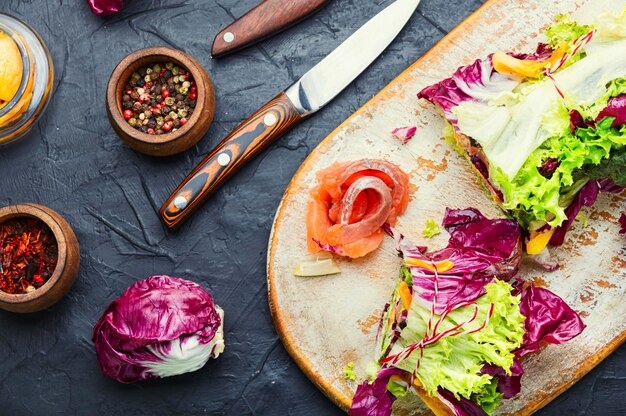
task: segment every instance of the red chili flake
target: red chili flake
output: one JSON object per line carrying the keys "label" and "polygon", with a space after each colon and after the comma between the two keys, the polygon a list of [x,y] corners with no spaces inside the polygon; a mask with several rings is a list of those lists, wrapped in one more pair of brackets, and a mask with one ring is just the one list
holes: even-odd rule
{"label": "red chili flake", "polygon": [[0,290],[12,294],[26,293],[41,287],[52,276],[58,260],[58,245],[50,228],[40,220],[32,218],[14,218],[0,224]]}

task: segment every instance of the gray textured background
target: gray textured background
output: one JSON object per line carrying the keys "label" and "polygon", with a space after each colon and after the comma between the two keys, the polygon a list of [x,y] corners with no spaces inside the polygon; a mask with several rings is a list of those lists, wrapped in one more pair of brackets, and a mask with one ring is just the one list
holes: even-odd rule
{"label": "gray textured background", "polygon": [[[124,13],[105,19],[94,17],[83,0],[0,0],[0,11],[17,15],[35,27],[48,44],[56,67],[54,94],[46,115],[25,141],[0,149],[0,206],[27,201],[48,205],[64,216],[74,228],[81,245],[81,270],[74,288],[61,303],[42,313],[22,317],[0,311],[0,415],[56,414],[71,415],[198,415],[339,415],[343,414],[310,383],[286,353],[275,332],[267,307],[265,265],[267,241],[274,213],[286,185],[303,159],[325,136],[480,5],[480,0],[424,0],[404,31],[375,64],[329,106],[291,132],[239,173],[176,233],[168,233],[157,217],[158,208],[180,181],[221,138],[266,101],[295,80],[389,2],[385,1],[335,0],[315,16],[284,33],[236,55],[213,61],[209,56],[212,38],[221,28],[254,6],[257,0],[127,0]],[[167,274],[192,279],[211,291],[226,313],[226,352],[198,372],[168,379],[125,386],[102,376],[90,340],[93,325],[105,307],[133,282],[154,274]],[[111,71],[124,56],[141,47],[167,45],[186,51],[198,59],[214,79],[217,92],[217,110],[214,124],[200,144],[179,156],[159,160],[136,153],[121,142],[109,126],[104,109],[104,91]],[[539,414],[547,415],[617,415],[626,413],[626,350],[624,346]]]}

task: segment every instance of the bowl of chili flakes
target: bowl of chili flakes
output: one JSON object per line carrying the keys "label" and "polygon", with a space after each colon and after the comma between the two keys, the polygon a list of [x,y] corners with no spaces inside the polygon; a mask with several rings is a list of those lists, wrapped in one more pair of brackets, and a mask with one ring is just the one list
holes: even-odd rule
{"label": "bowl of chili flakes", "polygon": [[11,312],[26,313],[39,311],[49,307],[61,300],[73,285],[78,273],[80,258],[78,241],[68,222],[52,209],[33,203],[27,203],[0,208],[0,308]]}

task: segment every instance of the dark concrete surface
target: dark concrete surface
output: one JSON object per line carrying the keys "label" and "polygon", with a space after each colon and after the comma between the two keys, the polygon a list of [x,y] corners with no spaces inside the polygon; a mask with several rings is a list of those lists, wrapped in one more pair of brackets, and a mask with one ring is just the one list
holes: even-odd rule
{"label": "dark concrete surface", "polygon": [[[286,185],[304,158],[325,136],[480,5],[480,0],[424,0],[402,34],[372,67],[323,111],[303,123],[240,172],[176,233],[167,232],[156,214],[160,205],[196,163],[234,127],[282,89],[289,85],[386,5],[388,1],[336,0],[306,21],[276,37],[230,57],[214,61],[209,56],[212,38],[221,28],[254,6],[257,0],[127,0],[124,12],[104,20],[92,15],[83,0],[0,0],[0,10],[18,16],[34,26],[46,41],[56,66],[54,94],[46,115],[26,140],[0,149],[0,206],[28,201],[49,205],[73,225],[81,245],[81,270],[74,288],[61,303],[41,313],[23,316],[0,312],[0,415],[292,415],[313,416],[342,414],[302,373],[286,353],[275,332],[267,305],[265,267],[267,242],[274,213]],[[197,372],[168,379],[125,386],[103,376],[98,366],[90,336],[94,324],[106,306],[135,281],[154,274],[167,274],[194,280],[210,290],[226,313],[226,352]],[[218,95],[216,120],[204,139],[195,147],[180,156],[158,159],[137,154],[120,141],[110,127],[104,109],[104,91],[111,71],[124,56],[141,47],[168,45],[186,51],[198,59],[214,79]],[[626,413],[626,350],[624,346],[544,410],[541,415],[620,415]]]}

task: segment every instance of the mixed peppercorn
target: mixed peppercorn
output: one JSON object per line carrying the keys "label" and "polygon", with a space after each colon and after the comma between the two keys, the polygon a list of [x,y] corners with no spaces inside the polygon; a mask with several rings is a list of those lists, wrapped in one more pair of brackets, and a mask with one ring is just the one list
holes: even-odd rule
{"label": "mixed peppercorn", "polygon": [[32,218],[15,218],[0,224],[0,290],[12,294],[29,293],[42,286],[52,275],[56,267],[58,259],[58,246],[55,238],[49,227],[40,220]]}
{"label": "mixed peppercorn", "polygon": [[122,98],[123,116],[132,127],[147,134],[162,134],[175,131],[186,123],[193,113],[196,106],[197,94],[197,88],[194,80],[189,71],[170,62],[143,67],[131,75],[124,88],[124,94]]}

